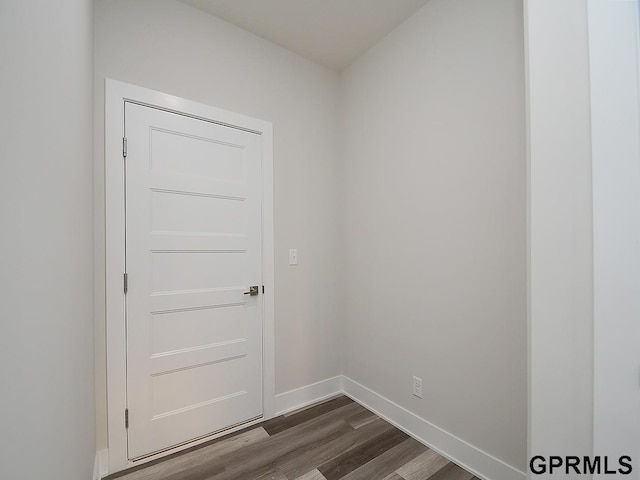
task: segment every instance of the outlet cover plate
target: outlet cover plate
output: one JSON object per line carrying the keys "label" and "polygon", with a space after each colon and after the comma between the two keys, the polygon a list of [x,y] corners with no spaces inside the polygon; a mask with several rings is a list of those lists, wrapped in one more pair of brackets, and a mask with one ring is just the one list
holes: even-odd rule
{"label": "outlet cover plate", "polygon": [[413,376],[413,395],[419,398],[423,398],[422,381],[422,379],[415,376]]}

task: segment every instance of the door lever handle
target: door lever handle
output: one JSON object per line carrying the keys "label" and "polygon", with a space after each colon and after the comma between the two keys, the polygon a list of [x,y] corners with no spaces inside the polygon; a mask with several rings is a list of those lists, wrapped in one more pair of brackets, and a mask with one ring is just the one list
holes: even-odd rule
{"label": "door lever handle", "polygon": [[258,287],[257,285],[255,286],[250,286],[248,292],[244,292],[244,295],[257,296],[258,294]]}

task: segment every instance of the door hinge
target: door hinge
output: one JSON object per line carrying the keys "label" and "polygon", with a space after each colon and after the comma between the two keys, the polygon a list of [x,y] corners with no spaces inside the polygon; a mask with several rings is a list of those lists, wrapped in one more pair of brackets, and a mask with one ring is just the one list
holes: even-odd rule
{"label": "door hinge", "polygon": [[125,272],[123,276],[124,282],[124,293],[126,294],[128,291],[128,274],[126,273]]}
{"label": "door hinge", "polygon": [[127,137],[123,137],[123,157],[126,158],[127,156]]}
{"label": "door hinge", "polygon": [[125,409],[125,428],[129,428],[129,410],[127,409]]}
{"label": "door hinge", "polygon": [[266,286],[262,285],[262,292],[264,295],[265,291],[265,287]]}

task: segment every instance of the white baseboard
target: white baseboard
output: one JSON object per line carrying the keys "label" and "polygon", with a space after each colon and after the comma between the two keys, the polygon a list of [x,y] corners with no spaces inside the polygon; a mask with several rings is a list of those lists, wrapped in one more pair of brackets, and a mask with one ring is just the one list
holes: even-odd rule
{"label": "white baseboard", "polygon": [[108,475],[108,450],[106,449],[96,451],[94,463],[94,468],[92,480],[99,480],[104,477]]}
{"label": "white baseboard", "polygon": [[281,415],[323,400],[342,393],[342,375],[335,377],[279,394],[275,398],[276,416]]}
{"label": "white baseboard", "polygon": [[96,453],[94,461],[94,467],[93,471],[92,480],[100,480],[99,459],[99,455],[96,451]]}
{"label": "white baseboard", "polygon": [[526,480],[526,474],[457,437],[421,418],[402,407],[347,377],[342,377],[343,393],[373,412],[396,426],[414,438],[475,475],[485,480]]}

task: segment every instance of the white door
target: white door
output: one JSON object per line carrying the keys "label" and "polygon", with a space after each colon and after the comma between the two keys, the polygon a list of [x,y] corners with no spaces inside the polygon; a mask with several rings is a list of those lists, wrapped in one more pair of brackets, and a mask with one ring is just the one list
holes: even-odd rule
{"label": "white door", "polygon": [[[140,458],[262,416],[262,339],[261,200],[262,168],[260,135],[194,118],[127,102],[125,106],[126,168],[126,267],[128,282],[126,298],[128,453],[130,459]],[[258,296],[247,295],[250,286],[258,286]]]}

